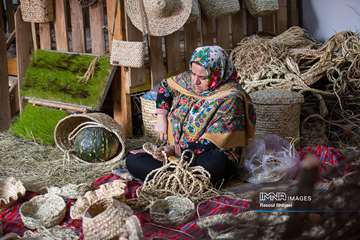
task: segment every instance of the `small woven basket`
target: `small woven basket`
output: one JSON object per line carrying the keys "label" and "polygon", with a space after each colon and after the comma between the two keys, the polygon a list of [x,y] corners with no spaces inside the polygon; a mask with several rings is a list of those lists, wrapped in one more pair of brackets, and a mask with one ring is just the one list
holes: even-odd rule
{"label": "small woven basket", "polygon": [[256,111],[256,135],[271,134],[276,134],[283,137],[296,138],[300,137],[300,120],[301,106],[304,101],[304,97],[298,93],[285,90],[275,89],[267,89],[252,93],[250,96],[254,104]]}
{"label": "small woven basket", "polygon": [[150,215],[153,220],[158,223],[166,225],[179,225],[185,223],[190,220],[193,216],[195,212],[195,206],[193,202],[189,199],[184,197],[174,196],[170,196],[163,199],[158,200],[153,203],[150,208]]}
{"label": "small woven basket", "polygon": [[[123,131],[121,126],[113,119],[109,116],[105,114],[101,113],[88,113],[86,114],[73,114],[66,117],[59,121],[55,128],[54,133],[55,142],[58,148],[65,153],[70,153],[71,157],[79,161],[87,164],[96,165],[107,165],[114,164],[120,161],[123,157],[125,153],[125,143],[122,136]],[[117,138],[119,142],[119,150],[117,154],[111,159],[107,161],[95,163],[90,163],[79,158],[75,154],[71,154],[70,150],[72,149],[73,145],[69,139],[69,135],[81,124],[87,123],[85,122],[93,122],[101,124],[104,128],[114,134]]]}
{"label": "small woven basket", "polygon": [[154,100],[150,100],[146,99],[143,97],[141,97],[141,102],[142,118],[144,126],[144,129],[145,135],[150,137],[154,139],[158,139],[158,133],[155,129],[156,123],[157,123],[156,112],[156,101]]}
{"label": "small woven basket", "polygon": [[29,201],[24,203],[20,208],[19,212],[22,220],[25,226],[30,229],[37,229],[43,227],[49,228],[59,224],[63,221],[66,213],[66,204],[62,197],[58,196],[54,194],[44,194],[46,195],[35,196]]}
{"label": "small woven basket", "polygon": [[274,13],[275,12],[279,9],[279,5],[278,0],[245,0],[246,6],[249,12],[254,16],[262,16]]}
{"label": "small woven basket", "polygon": [[23,20],[26,22],[44,23],[53,21],[54,16],[53,1],[51,0],[21,0],[20,3],[21,11]]}
{"label": "small woven basket", "polygon": [[130,207],[123,203],[111,198],[106,198],[98,201],[93,204],[87,209],[83,218],[82,224],[83,228],[84,239],[91,240],[101,240],[112,239],[121,235],[127,232],[125,225],[126,218],[127,218],[134,214]]}
{"label": "small woven basket", "polygon": [[14,177],[9,177],[0,183],[0,212],[2,211],[1,210],[10,206],[18,200],[18,198],[25,195],[26,190],[21,181],[17,181]]}
{"label": "small woven basket", "polygon": [[199,0],[202,11],[206,16],[211,17],[217,17],[237,13],[240,9],[240,5],[239,0]]}

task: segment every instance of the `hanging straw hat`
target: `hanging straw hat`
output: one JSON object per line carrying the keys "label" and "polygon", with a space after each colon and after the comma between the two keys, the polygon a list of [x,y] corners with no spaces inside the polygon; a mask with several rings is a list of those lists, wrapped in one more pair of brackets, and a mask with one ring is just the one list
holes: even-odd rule
{"label": "hanging straw hat", "polygon": [[[149,32],[149,35],[156,36],[165,36],[170,34],[178,30],[185,24],[189,17],[192,9],[193,0],[143,0],[145,9]],[[140,5],[139,0],[126,0],[126,12],[134,26],[138,28],[141,32],[143,30],[140,12]]]}

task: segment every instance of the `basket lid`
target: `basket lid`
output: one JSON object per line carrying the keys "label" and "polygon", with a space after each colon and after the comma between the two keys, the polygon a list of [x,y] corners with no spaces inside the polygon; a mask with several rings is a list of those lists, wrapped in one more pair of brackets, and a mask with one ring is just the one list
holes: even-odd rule
{"label": "basket lid", "polygon": [[255,92],[250,94],[253,103],[258,104],[266,104],[270,105],[279,104],[293,104],[302,103],[304,102],[304,98],[302,94],[295,92],[287,90],[279,89],[266,89],[264,90],[257,91]]}

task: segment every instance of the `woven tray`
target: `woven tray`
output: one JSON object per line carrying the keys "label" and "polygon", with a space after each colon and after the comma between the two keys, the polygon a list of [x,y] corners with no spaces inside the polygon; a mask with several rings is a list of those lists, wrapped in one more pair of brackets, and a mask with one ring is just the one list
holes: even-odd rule
{"label": "woven tray", "polygon": [[109,160],[104,162],[90,163],[79,158],[74,154],[70,153],[71,157],[79,161],[87,164],[96,165],[103,165],[114,164],[120,161],[123,157],[125,153],[125,143],[122,136],[123,131],[121,126],[113,119],[109,116],[105,114],[101,113],[89,113],[87,114],[73,114],[64,118],[58,122],[55,128],[54,132],[55,142],[58,148],[65,153],[68,153],[72,148],[72,144],[68,137],[71,132],[79,125],[86,122],[94,122],[99,123],[105,127],[105,129],[115,134],[118,139],[119,143],[119,150],[117,154],[113,158]]}

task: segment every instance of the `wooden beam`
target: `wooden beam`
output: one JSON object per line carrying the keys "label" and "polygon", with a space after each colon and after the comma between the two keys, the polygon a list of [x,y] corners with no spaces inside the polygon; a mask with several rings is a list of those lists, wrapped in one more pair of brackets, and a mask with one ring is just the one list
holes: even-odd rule
{"label": "wooden beam", "polygon": [[197,22],[191,22],[186,24],[185,24],[184,28],[185,42],[185,59],[186,69],[188,68],[188,64],[192,55],[193,51],[198,47],[199,37],[200,36],[197,27]]}
{"label": "wooden beam", "polygon": [[247,35],[249,36],[257,33],[258,31],[258,18],[253,16],[247,11]]}
{"label": "wooden beam", "polygon": [[100,55],[104,53],[105,51],[105,43],[103,25],[104,27],[104,9],[103,2],[101,1],[97,1],[96,4],[92,5],[89,8],[90,22],[91,44],[92,48],[92,53]]}
{"label": "wooden beam", "polygon": [[15,33],[16,35],[15,30],[13,30],[6,41],[6,49],[8,49],[11,45],[13,41],[15,38]]}
{"label": "wooden beam", "polygon": [[246,7],[242,5],[240,11],[233,15],[232,18],[232,44],[233,48],[245,37],[246,33]]}
{"label": "wooden beam", "polygon": [[67,52],[69,48],[68,47],[68,37],[66,20],[65,7],[65,1],[63,0],[56,0],[55,3],[55,16],[56,16],[54,25],[55,27],[56,47],[57,50]]}
{"label": "wooden beam", "polygon": [[288,26],[288,13],[287,4],[287,0],[279,0],[279,9],[277,13],[277,34],[280,34],[286,30],[287,30]]}
{"label": "wooden beam", "polygon": [[51,48],[51,36],[50,23],[40,23],[39,26],[40,45],[40,48],[43,49],[50,50]]}
{"label": "wooden beam", "polygon": [[74,52],[81,52],[81,53],[85,52],[85,38],[84,25],[84,21],[83,10],[78,0],[70,0],[69,2],[70,6],[71,18],[72,38],[72,47]]}
{"label": "wooden beam", "polygon": [[3,13],[4,13],[4,8],[3,1],[1,0],[0,3],[0,19],[1,17],[0,24],[0,28],[3,29],[4,33],[6,28],[6,27],[5,25]]}
{"label": "wooden beam", "polygon": [[289,0],[289,10],[290,14],[289,23],[289,27],[292,26],[299,26],[299,0]]}
{"label": "wooden beam", "polygon": [[202,17],[201,28],[202,40],[202,44],[205,45],[210,45],[214,44],[215,33],[216,27],[216,23],[214,18]]}
{"label": "wooden beam", "polygon": [[216,24],[217,44],[226,50],[229,50],[230,48],[230,28],[229,23],[230,19],[229,16],[223,16],[216,19]]}
{"label": "wooden beam", "polygon": [[5,32],[3,28],[3,21],[1,18],[0,23],[0,108],[1,112],[0,117],[0,131],[2,131],[7,130],[10,126],[11,116],[10,105],[9,90],[9,86],[7,60],[6,41],[5,36]]}
{"label": "wooden beam", "polygon": [[38,48],[37,33],[36,25],[37,24],[32,22],[31,24],[32,36],[33,45],[35,52]]}
{"label": "wooden beam", "polygon": [[21,103],[20,90],[22,82],[23,76],[24,78],[26,68],[30,62],[31,53],[32,47],[32,41],[31,24],[22,20],[21,11],[20,8],[16,11],[15,16],[16,41],[17,63],[18,81],[19,81],[17,94],[18,96],[18,102],[17,102],[20,112],[22,108]]}
{"label": "wooden beam", "polygon": [[165,76],[165,66],[163,61],[162,42],[162,37],[155,37],[151,36],[150,39],[150,68],[152,83],[152,87],[156,86]]}
{"label": "wooden beam", "polygon": [[179,73],[185,70],[184,61],[185,60],[180,57],[182,56],[181,52],[180,43],[180,33],[181,32],[177,31],[165,37],[165,41],[167,65],[167,75],[174,75]]}
{"label": "wooden beam", "polygon": [[276,15],[274,14],[270,15],[269,15],[262,17],[262,21],[263,31],[267,33],[275,34],[276,30]]}
{"label": "wooden beam", "polygon": [[14,17],[14,10],[12,0],[6,0],[7,16],[8,28],[8,32],[10,32],[14,31],[15,26]]}
{"label": "wooden beam", "polygon": [[[112,85],[112,94],[114,103],[113,108],[114,108],[113,113],[115,121],[122,125],[124,130],[124,137],[131,137],[133,133],[132,124],[131,104],[131,100],[130,95],[127,90],[129,87],[127,82],[125,67],[120,67],[119,73]],[[111,44],[112,36],[116,39],[121,40],[126,40],[125,26],[124,0],[107,0],[107,11],[109,35],[110,42]],[[115,5],[118,9],[117,15],[115,19]],[[115,20],[114,32],[112,34],[112,27]],[[118,1],[118,3],[115,2]]]}
{"label": "wooden beam", "polygon": [[29,103],[33,105],[49,107],[50,108],[54,108],[62,110],[65,110],[73,112],[80,112],[82,113],[87,112],[91,110],[89,107],[77,104],[67,103],[49,100],[36,98],[32,97],[24,97],[24,100]]}

